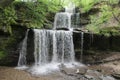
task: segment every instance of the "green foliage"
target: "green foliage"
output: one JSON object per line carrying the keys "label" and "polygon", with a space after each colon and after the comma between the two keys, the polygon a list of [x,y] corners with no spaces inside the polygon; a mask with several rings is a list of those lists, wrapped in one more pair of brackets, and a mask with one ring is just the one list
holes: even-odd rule
{"label": "green foliage", "polygon": [[29,27],[36,28],[40,28],[45,27],[43,26],[49,24],[45,22],[48,22],[47,15],[48,17],[49,13],[54,13],[58,11],[60,8],[61,10],[61,6],[57,1],[59,0],[54,0],[52,1],[46,0],[47,1],[43,0],[39,0],[36,2],[24,2],[18,1],[20,2],[14,2],[14,6],[15,6],[18,18],[19,19],[23,20],[22,21],[22,24],[27,26]]}
{"label": "green foliage", "polygon": [[80,4],[81,6],[85,12],[90,10],[97,1],[98,3],[98,0],[81,0]]}
{"label": "green foliage", "polygon": [[13,7],[6,7],[5,9],[1,9],[0,12],[0,29],[1,29],[6,32],[12,33],[11,24],[15,24],[16,23],[15,19],[17,19],[15,11]]}
{"label": "green foliage", "polygon": [[100,13],[96,15],[92,15],[90,16],[91,20],[91,23],[94,23],[95,25],[99,25],[105,22],[106,22],[111,18],[112,14],[111,7],[107,5],[103,5],[105,6],[102,6],[100,10],[101,12]]}
{"label": "green foliage", "polygon": [[73,0],[75,4],[81,8],[83,12],[86,12],[90,10],[94,5],[95,4],[100,1],[98,0]]}
{"label": "green foliage", "polygon": [[100,15],[99,23],[102,23],[107,21],[111,18],[112,14],[111,7],[107,5],[105,5],[101,7],[101,17]]}
{"label": "green foliage", "polygon": [[87,28],[89,30],[96,33],[99,33],[101,28],[101,25],[108,22],[113,16],[112,12],[115,12],[113,13],[118,14],[119,13],[119,9],[118,11],[117,8],[112,9],[110,5],[105,4],[101,6],[100,11],[99,13],[94,15],[90,15],[91,24],[88,25]]}
{"label": "green foliage", "polygon": [[111,4],[118,4],[119,0],[72,0],[75,4],[77,6],[81,8],[83,12],[88,12],[91,8],[92,10],[93,6],[97,3],[100,3],[105,2]]}
{"label": "green foliage", "polygon": [[119,0],[109,0],[109,3],[112,4],[118,4]]}
{"label": "green foliage", "polygon": [[51,16],[50,13],[55,13],[61,9],[62,7],[62,2],[61,4],[60,0],[51,0],[53,1],[47,0],[37,0],[35,3],[34,1],[24,2],[20,0],[15,0],[12,4],[4,8],[0,8],[0,29],[6,32],[9,32],[11,35],[12,33],[11,25],[16,24],[24,26],[27,26],[29,28],[41,28],[45,26],[43,25],[48,25],[49,23],[48,24],[49,20],[47,19],[49,15],[50,16]]}

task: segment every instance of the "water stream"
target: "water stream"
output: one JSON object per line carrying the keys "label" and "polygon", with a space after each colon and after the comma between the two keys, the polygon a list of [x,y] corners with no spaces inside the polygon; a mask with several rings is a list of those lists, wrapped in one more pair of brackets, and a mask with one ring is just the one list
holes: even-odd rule
{"label": "water stream", "polygon": [[21,66],[25,66],[27,62],[26,63],[26,59],[27,47],[27,41],[29,29],[26,31],[26,34],[24,40],[23,38],[22,44],[20,50],[19,57],[18,64],[19,68]]}
{"label": "water stream", "polygon": [[82,63],[83,59],[83,51],[84,47],[83,49],[84,45],[83,47],[84,43],[84,32],[81,32],[81,58],[80,58]]}

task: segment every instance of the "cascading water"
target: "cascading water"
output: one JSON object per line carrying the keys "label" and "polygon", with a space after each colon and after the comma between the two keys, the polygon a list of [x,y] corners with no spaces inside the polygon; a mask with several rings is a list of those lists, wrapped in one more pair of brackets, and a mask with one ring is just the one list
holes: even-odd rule
{"label": "cascading water", "polygon": [[39,30],[35,29],[34,32],[34,43],[35,47],[34,45],[34,51],[35,65],[43,65],[48,63],[49,59],[49,55],[47,54],[49,54],[50,42],[49,43],[51,36],[50,34],[53,33],[49,30]]}
{"label": "cascading water", "polygon": [[63,28],[65,28],[70,29],[71,25],[71,14],[67,12],[59,12],[61,13],[56,13],[55,18],[54,25],[54,29]]}
{"label": "cascading water", "polygon": [[23,40],[22,45],[20,51],[19,59],[18,62],[18,66],[22,66],[26,65],[26,59],[27,47],[27,41],[29,29],[28,29],[26,33],[25,38]]}
{"label": "cascading water", "polygon": [[92,33],[90,33],[90,46],[93,42],[94,38],[94,34]]}
{"label": "cascading water", "polygon": [[[59,66],[62,64],[63,64],[67,67],[69,68],[70,67],[75,67],[73,66],[78,65],[75,61],[74,55],[75,56],[74,50],[73,39],[72,35],[72,31],[55,30],[40,30],[34,29],[34,37],[35,35],[34,43],[35,45],[34,50],[35,48],[34,54],[35,60],[35,64],[32,69],[31,67],[30,73],[31,72],[33,74],[41,74],[41,73],[43,74],[47,72],[48,73],[54,70],[59,70]],[[50,58],[49,53],[53,53],[50,55],[52,55]]]}
{"label": "cascading water", "polygon": [[69,4],[69,5],[65,7],[65,12],[62,12],[56,13],[54,23],[54,29],[64,28],[69,29],[70,29],[72,24],[71,25],[72,20],[71,22],[71,17],[75,12],[75,5],[72,3]]}
{"label": "cascading water", "polygon": [[[35,29],[34,32],[35,39],[34,40],[35,47],[33,48],[35,49],[34,52],[35,61],[35,65],[42,65],[50,63],[50,62],[55,63],[61,63],[70,62],[74,62],[74,48],[73,43],[72,32],[70,31],[64,31],[62,30],[58,31],[54,30],[56,31],[52,30],[39,30]],[[51,51],[52,53],[52,59],[50,59],[49,54]],[[51,44],[50,40],[54,41]],[[51,45],[53,46],[51,49]]]}
{"label": "cascading water", "polygon": [[[56,13],[54,23],[54,27],[53,29],[55,30],[44,30],[46,29],[40,30],[36,29],[32,30],[34,31],[34,57],[35,61],[34,65],[30,68],[27,70],[31,73],[36,75],[39,74],[44,74],[48,73],[52,71],[56,71],[59,70],[60,65],[64,65],[68,68],[73,67],[79,65],[76,61],[75,63],[75,56],[73,40],[73,32],[71,31],[57,30],[55,29],[62,28],[66,28],[70,30],[71,26],[71,15],[72,15],[74,11],[73,9],[75,8],[69,9],[71,8],[67,8],[66,11],[68,12],[64,12]],[[24,45],[22,49],[23,51],[24,49],[24,53],[20,53],[20,58],[18,59],[22,59],[25,61],[26,61],[26,49],[27,49],[26,44],[27,46],[27,37],[25,37],[25,39],[23,43]],[[28,35],[28,31],[27,30],[26,36]],[[19,62],[18,62],[18,63],[22,64]],[[24,59],[22,58],[25,58],[25,59]],[[24,56],[21,56],[22,55]]]}
{"label": "cascading water", "polygon": [[17,64],[18,67],[16,68],[20,69],[18,68],[23,69],[27,68],[26,65],[27,62],[26,61],[27,48],[27,41],[29,29],[26,31],[26,34],[24,40],[23,38],[22,44],[20,50],[19,56],[18,65]]}
{"label": "cascading water", "polygon": [[[53,45],[54,48],[53,49],[53,57],[52,62],[56,63],[57,62],[61,63],[74,62],[74,50],[73,43],[72,32],[70,31],[66,31],[60,30],[62,31],[54,31],[56,32],[52,35],[56,35],[57,36],[53,36],[53,42],[54,40]],[[54,45],[55,44],[57,45]]]}
{"label": "cascading water", "polygon": [[84,32],[81,32],[81,63],[83,59],[83,49],[84,37]]}

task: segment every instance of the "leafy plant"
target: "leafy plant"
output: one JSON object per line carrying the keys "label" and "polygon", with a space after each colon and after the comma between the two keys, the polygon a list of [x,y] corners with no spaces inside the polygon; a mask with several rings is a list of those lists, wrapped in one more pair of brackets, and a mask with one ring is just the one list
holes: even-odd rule
{"label": "leafy plant", "polygon": [[89,11],[94,5],[95,4],[100,1],[98,0],[74,0],[74,3],[78,6],[85,12]]}
{"label": "leafy plant", "polygon": [[100,12],[99,13],[94,15],[90,15],[91,24],[87,25],[87,29],[93,32],[98,33],[99,33],[102,27],[100,26],[103,24],[109,21],[113,16],[112,12],[113,12],[117,15],[119,12],[120,11],[116,8],[112,9],[112,6],[105,4],[103,4],[100,9]]}
{"label": "leafy plant", "polygon": [[49,1],[51,0],[38,0],[35,2],[30,2],[32,1],[28,2],[24,2],[18,1],[14,2],[14,6],[15,6],[18,18],[18,19],[22,20],[22,24],[28,26],[28,27],[37,28],[41,28],[45,26],[43,25],[49,24],[45,22],[48,22],[47,15],[48,17],[49,13],[54,13],[58,11],[60,8],[61,10],[61,6],[58,1],[59,0],[54,1],[56,0]]}
{"label": "leafy plant", "polygon": [[6,7],[5,9],[1,9],[0,14],[1,14],[0,17],[0,29],[1,29],[6,32],[10,32],[8,33],[12,34],[11,24],[15,24],[17,22],[15,20],[17,19],[15,11],[13,7]]}
{"label": "leafy plant", "polygon": [[99,33],[100,28],[101,24],[102,24],[106,22],[111,18],[112,14],[111,9],[110,11],[110,6],[105,5],[103,6],[102,6],[100,10],[101,12],[98,13],[100,14],[90,15],[91,24],[86,27],[91,31],[96,32],[94,33]]}

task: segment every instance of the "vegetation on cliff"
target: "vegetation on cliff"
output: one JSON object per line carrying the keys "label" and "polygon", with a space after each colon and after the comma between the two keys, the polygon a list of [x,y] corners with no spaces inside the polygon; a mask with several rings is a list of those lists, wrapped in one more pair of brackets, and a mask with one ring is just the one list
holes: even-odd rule
{"label": "vegetation on cliff", "polygon": [[18,25],[25,26],[29,28],[41,28],[46,26],[46,25],[50,27],[49,25],[51,24],[51,17],[53,20],[52,16],[53,18],[52,14],[56,14],[55,13],[62,8],[62,3],[59,3],[59,0],[54,0],[50,1],[48,0],[38,0],[35,2],[29,1],[31,2],[25,2],[18,0],[14,1],[10,4],[11,5],[5,7],[1,6],[0,11],[0,29],[1,29],[6,32],[12,33],[12,31],[11,26],[14,25]]}
{"label": "vegetation on cliff", "polygon": [[[109,28],[107,32],[111,32],[115,33],[111,30],[115,27],[115,30],[117,30],[118,33],[115,34],[119,34],[119,30],[120,24],[119,26],[120,21],[119,17],[120,11],[119,0],[112,0],[106,1],[102,0],[94,4],[94,6],[87,12],[90,13],[88,17],[89,17],[90,21],[88,25],[86,25],[86,28],[90,31],[94,33],[101,33],[101,30],[103,34],[104,34],[102,30],[104,30],[106,27],[106,31],[108,27],[112,27],[113,28]],[[93,10],[93,12],[89,12],[92,10]],[[95,9],[97,12],[94,12]],[[117,27],[119,28],[116,29],[116,27]]]}

